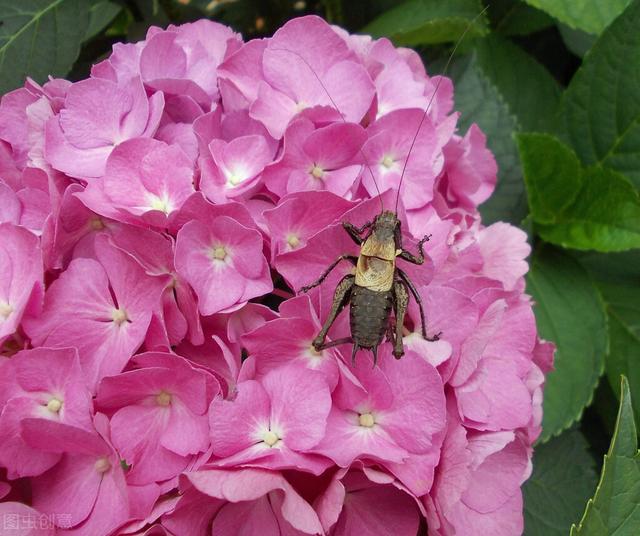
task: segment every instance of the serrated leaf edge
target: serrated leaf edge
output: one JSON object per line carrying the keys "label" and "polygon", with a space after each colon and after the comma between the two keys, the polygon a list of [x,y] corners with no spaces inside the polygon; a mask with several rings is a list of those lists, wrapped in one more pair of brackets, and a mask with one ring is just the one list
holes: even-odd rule
{"label": "serrated leaf edge", "polygon": [[[611,458],[614,446],[618,436],[620,422],[622,415],[623,405],[630,394],[627,377],[621,374],[621,391],[620,402],[613,435],[608,451],[604,456],[603,465],[598,483],[593,497],[588,500],[586,505],[584,514],[578,524],[573,523],[570,532],[570,536],[579,536],[579,531],[581,531],[589,513],[593,507],[593,505],[598,498],[606,473],[607,463]],[[637,450],[636,456],[640,455],[640,450]],[[631,415],[633,419],[633,411]]]}

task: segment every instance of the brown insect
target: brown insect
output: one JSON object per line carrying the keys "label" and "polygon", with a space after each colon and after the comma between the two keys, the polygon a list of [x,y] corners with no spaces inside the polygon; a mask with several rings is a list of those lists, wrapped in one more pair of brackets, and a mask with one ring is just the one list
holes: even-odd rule
{"label": "brown insect", "polygon": [[[384,210],[384,205],[376,217],[359,228],[346,221],[342,223],[345,230],[357,245],[361,247],[359,256],[345,254],[338,257],[316,281],[300,289],[303,293],[321,284],[341,261],[348,260],[354,264],[355,272],[342,278],[336,288],[331,309],[320,331],[311,344],[317,351],[343,344],[352,343],[352,362],[360,348],[371,350],[376,365],[378,348],[385,337],[393,344],[393,354],[398,360],[404,354],[403,337],[403,325],[409,302],[409,294],[413,295],[419,308],[421,323],[421,334],[427,341],[438,341],[441,332],[431,337],[427,335],[426,320],[421,296],[407,274],[395,264],[398,258],[417,265],[422,265],[425,259],[423,245],[430,239],[428,234],[417,243],[418,255],[414,255],[403,248],[402,240],[401,223],[397,216],[399,195],[407,164],[421,127],[440,85],[440,78],[423,114],[409,149],[400,178],[394,211]],[[326,342],[327,333],[340,313],[349,304],[351,336]],[[304,62],[313,74],[336,110],[345,122],[344,117],[316,72],[303,56],[292,50],[277,49],[295,54]],[[444,76],[459,45],[472,25],[487,10],[486,6],[469,24],[455,45],[443,71]],[[372,171],[367,165],[381,201],[380,193]],[[390,321],[392,309],[394,314],[394,322]]]}
{"label": "brown insect", "polygon": [[[304,293],[322,283],[333,269],[343,260],[350,260],[355,266],[355,274],[345,275],[336,287],[331,310],[321,330],[312,343],[317,351],[341,344],[352,343],[352,361],[360,348],[372,350],[375,365],[377,361],[377,350],[385,335],[392,343],[394,356],[399,359],[404,354],[402,329],[409,301],[409,292],[415,299],[420,309],[422,337],[430,341],[437,341],[440,334],[431,337],[427,336],[425,315],[421,297],[414,285],[404,271],[395,264],[397,258],[419,265],[424,264],[423,244],[430,239],[427,235],[417,244],[418,252],[417,256],[404,249],[402,244],[401,223],[394,211],[384,211],[359,228],[348,222],[343,222],[343,227],[356,244],[361,245],[360,256],[340,255],[315,282],[301,289]],[[328,331],[340,313],[349,304],[351,337],[325,342]],[[390,322],[390,313],[393,308],[395,323]]]}

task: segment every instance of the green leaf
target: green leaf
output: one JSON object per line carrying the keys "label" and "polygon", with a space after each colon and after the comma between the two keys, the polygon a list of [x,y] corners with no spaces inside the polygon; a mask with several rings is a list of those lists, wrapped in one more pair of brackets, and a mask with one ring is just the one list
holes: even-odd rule
{"label": "green leaf", "polygon": [[517,136],[531,211],[538,234],[549,242],[576,249],[592,249],[605,252],[625,250],[640,247],[640,195],[625,177],[612,170],[600,167],[582,168],[576,154],[554,137],[544,134],[521,134]]}
{"label": "green leaf", "polygon": [[542,442],[563,431],[580,418],[583,410],[592,400],[594,390],[603,371],[604,357],[608,344],[606,320],[602,301],[596,288],[585,269],[571,255],[549,246],[544,246],[535,252],[527,279],[527,290],[534,298],[536,305],[534,309],[540,336],[545,339],[553,341],[557,346],[553,370],[548,374],[545,386]]}
{"label": "green leaf", "polygon": [[22,85],[27,75],[39,82],[44,82],[48,75],[65,76],[77,58],[88,27],[90,4],[82,0],[22,0],[18,2],[14,0],[0,0],[0,44],[0,93],[4,93]]}
{"label": "green leaf", "polygon": [[594,459],[588,451],[588,444],[584,436],[578,430],[569,430],[543,444],[536,446],[534,451],[532,475],[523,487],[524,501],[525,536],[566,536],[572,524],[583,511],[585,502],[592,494],[597,482]]}
{"label": "green leaf", "polygon": [[587,55],[582,66],[574,76],[564,96],[561,111],[566,136],[584,164],[599,164],[617,170],[630,178],[636,187],[640,188],[640,71],[637,66],[640,55],[640,0],[636,0],[601,36]]}
{"label": "green leaf", "polygon": [[497,89],[483,73],[478,64],[476,55],[472,54],[470,58],[456,62],[450,73],[455,85],[455,109],[462,113],[459,121],[460,132],[464,133],[472,123],[477,123],[486,135],[488,146],[495,155],[499,169],[496,189],[491,198],[479,208],[485,225],[501,220],[518,224],[526,215],[527,211],[525,190],[516,147],[512,134],[517,127],[517,123],[504,100]]}
{"label": "green leaf", "polygon": [[382,14],[362,29],[362,33],[370,34],[375,37],[388,37],[398,45],[412,46],[422,44],[431,44],[457,41],[468,27],[468,37],[485,35],[488,30],[485,16],[475,18],[483,10],[479,0],[449,0],[445,2],[438,0],[409,0]]}
{"label": "green leaf", "polygon": [[637,443],[637,434],[633,416],[632,403],[627,380],[623,375],[621,383],[621,399],[616,426],[609,450],[605,457],[599,483],[593,498],[588,501],[583,517],[578,525],[572,525],[570,536],[637,536],[640,532],[640,454]]}
{"label": "green leaf", "polygon": [[523,130],[536,131],[547,131],[553,128],[560,97],[560,87],[548,71],[531,56],[510,41],[494,34],[478,41],[475,46],[478,62],[484,73],[498,89]]}
{"label": "green leaf", "polygon": [[617,391],[620,375],[625,375],[628,379],[632,395],[636,418],[640,419],[640,284],[640,251],[633,251],[610,255],[594,254],[582,257],[581,261],[593,276],[606,304],[609,328],[610,346],[605,365],[607,377],[613,390]]}
{"label": "green leaf", "polygon": [[99,34],[120,12],[122,8],[121,6],[109,0],[93,0],[89,12],[89,23],[84,40],[88,40]]}
{"label": "green leaf", "polygon": [[491,19],[496,32],[506,36],[527,35],[541,30],[553,25],[554,21],[549,15],[544,12],[530,6],[519,0],[492,0],[488,14]]}
{"label": "green leaf", "polygon": [[591,49],[597,38],[593,35],[585,32],[584,31],[571,28],[563,24],[559,23],[557,26],[564,42],[568,49],[576,55],[582,57]]}
{"label": "green leaf", "polygon": [[584,30],[589,33],[598,34],[608,26],[629,4],[631,0],[524,0],[530,5],[546,12],[561,22],[573,28]]}

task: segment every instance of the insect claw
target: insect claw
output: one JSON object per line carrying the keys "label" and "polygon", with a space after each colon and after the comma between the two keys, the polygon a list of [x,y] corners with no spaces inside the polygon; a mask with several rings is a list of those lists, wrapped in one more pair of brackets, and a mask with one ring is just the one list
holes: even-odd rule
{"label": "insect claw", "polygon": [[440,336],[442,335],[442,331],[441,331],[432,337],[425,337],[426,340],[430,342],[435,342],[439,340],[440,340]]}
{"label": "insect claw", "polygon": [[419,242],[419,245],[421,245],[425,243],[426,242],[430,241],[430,239],[432,236],[431,234],[427,234],[429,235],[425,235]]}
{"label": "insect claw", "polygon": [[320,352],[322,345],[323,347],[323,337],[319,336],[318,336],[313,340],[312,345],[316,351]]}

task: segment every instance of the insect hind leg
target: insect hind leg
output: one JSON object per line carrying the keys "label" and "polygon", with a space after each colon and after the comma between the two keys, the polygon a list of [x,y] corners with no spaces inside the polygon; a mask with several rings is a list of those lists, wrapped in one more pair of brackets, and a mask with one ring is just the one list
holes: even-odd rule
{"label": "insect hind leg", "polygon": [[427,336],[426,323],[426,316],[424,310],[423,302],[421,296],[412,282],[404,271],[398,268],[397,271],[400,277],[415,299],[419,309],[421,320],[421,329],[423,338],[430,342],[438,341],[442,332],[440,332],[432,337]]}
{"label": "insect hind leg", "polygon": [[393,286],[394,298],[395,324],[395,335],[393,343],[393,354],[396,359],[400,359],[404,354],[403,339],[403,335],[402,331],[404,323],[404,319],[408,307],[409,299],[409,295],[406,284],[401,279],[396,279]]}
{"label": "insect hind leg", "polygon": [[337,286],[335,291],[331,310],[322,328],[312,343],[314,348],[319,351],[325,347],[325,339],[330,328],[339,314],[349,301],[351,297],[351,293],[355,280],[355,275],[348,274],[342,279]]}

